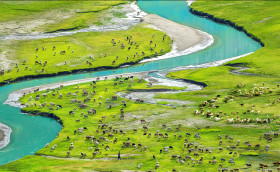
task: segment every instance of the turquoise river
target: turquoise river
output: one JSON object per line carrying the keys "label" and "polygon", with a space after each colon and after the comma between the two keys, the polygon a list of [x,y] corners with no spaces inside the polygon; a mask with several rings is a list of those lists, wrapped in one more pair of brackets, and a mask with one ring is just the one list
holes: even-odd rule
{"label": "turquoise river", "polygon": [[33,154],[38,150],[44,147],[45,144],[53,140],[61,129],[61,125],[55,120],[50,118],[38,116],[31,116],[27,114],[22,114],[18,108],[3,104],[10,93],[16,90],[28,87],[59,82],[93,77],[135,72],[155,70],[167,70],[182,66],[196,65],[242,55],[251,52],[253,52],[261,48],[261,46],[243,33],[231,27],[215,23],[207,19],[193,15],[189,11],[189,7],[185,1],[139,1],[138,4],[141,9],[148,13],[153,13],[181,24],[190,26],[208,33],[214,37],[214,43],[206,49],[185,56],[181,56],[147,63],[133,66],[125,67],[113,70],[107,70],[61,76],[40,79],[28,80],[0,87],[0,122],[1,122],[11,127],[12,131],[10,143],[4,148],[0,150],[0,165],[13,161],[28,155]]}

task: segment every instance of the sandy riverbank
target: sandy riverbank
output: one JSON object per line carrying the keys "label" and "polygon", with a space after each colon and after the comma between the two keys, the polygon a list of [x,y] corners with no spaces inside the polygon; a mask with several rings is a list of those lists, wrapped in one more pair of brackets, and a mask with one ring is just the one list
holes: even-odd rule
{"label": "sandy riverbank", "polygon": [[201,50],[209,46],[214,42],[214,38],[212,36],[205,32],[192,28],[188,26],[182,25],[154,14],[148,14],[142,18],[144,22],[145,22],[151,25],[151,26],[168,34],[172,39],[173,40],[172,51],[164,55],[160,56],[156,58],[142,60],[140,63],[141,63],[158,60],[162,59],[171,58],[178,56],[185,55]]}
{"label": "sandy riverbank", "polygon": [[200,32],[197,30],[187,26],[183,25],[177,23],[159,16],[154,14],[149,14],[143,17],[143,21],[148,23],[163,31],[168,34],[176,45],[178,51],[182,51],[195,45],[200,43],[201,42],[205,39],[205,35]]}

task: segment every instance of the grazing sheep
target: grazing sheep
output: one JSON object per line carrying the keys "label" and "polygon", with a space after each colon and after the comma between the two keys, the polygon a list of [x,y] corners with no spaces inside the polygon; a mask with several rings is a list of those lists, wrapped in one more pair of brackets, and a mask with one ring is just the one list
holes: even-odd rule
{"label": "grazing sheep", "polygon": [[87,155],[85,153],[81,152],[81,158],[85,158]]}
{"label": "grazing sheep", "polygon": [[157,169],[161,166],[159,166],[159,163],[158,161],[155,167],[155,169]]}
{"label": "grazing sheep", "polygon": [[137,169],[141,169],[141,168],[143,164],[141,162],[138,167],[137,165]]}
{"label": "grazing sheep", "polygon": [[56,149],[57,145],[55,144],[52,148],[51,146],[51,150],[54,151]]}

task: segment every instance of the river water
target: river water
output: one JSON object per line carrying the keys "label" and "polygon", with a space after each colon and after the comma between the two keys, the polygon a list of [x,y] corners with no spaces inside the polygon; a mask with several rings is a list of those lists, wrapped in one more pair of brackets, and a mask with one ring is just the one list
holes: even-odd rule
{"label": "river water", "polygon": [[111,70],[93,72],[69,75],[40,79],[28,80],[0,87],[0,121],[5,124],[11,127],[12,131],[10,142],[8,146],[0,150],[0,165],[19,159],[27,155],[33,154],[38,150],[44,147],[47,142],[51,142],[62,128],[55,120],[49,118],[37,116],[30,116],[26,114],[22,114],[18,108],[3,104],[10,93],[16,90],[28,87],[65,81],[101,76],[126,73],[156,70],[166,71],[178,67],[182,66],[197,65],[210,62],[229,58],[256,51],[262,47],[259,44],[246,36],[243,32],[240,32],[233,28],[224,25],[218,24],[204,18],[198,17],[193,15],[189,12],[189,8],[186,2],[182,1],[139,1],[138,4],[143,11],[156,14],[184,25],[187,25],[200,30],[207,32],[213,36],[215,41],[211,46],[203,50],[187,55],[151,62],[138,65]]}

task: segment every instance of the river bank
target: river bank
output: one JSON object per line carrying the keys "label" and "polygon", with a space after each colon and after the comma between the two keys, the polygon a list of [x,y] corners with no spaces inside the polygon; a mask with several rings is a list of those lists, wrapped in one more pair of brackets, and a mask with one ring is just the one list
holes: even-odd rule
{"label": "river bank", "polygon": [[[166,55],[160,56],[156,58],[148,59],[141,61],[145,62],[169,58],[184,54],[187,50],[190,54],[189,50],[191,47],[192,52],[197,51],[206,47],[212,44],[214,40],[211,35],[187,26],[182,25],[172,21],[153,14],[147,14],[139,9],[139,7],[135,3],[129,4],[131,5],[126,5],[126,15],[127,17],[124,21],[118,20],[117,25],[113,27],[91,28],[87,30],[81,30],[82,32],[89,31],[101,31],[101,29],[105,31],[113,30],[126,29],[140,22],[141,17],[144,22],[149,24],[149,26],[165,32],[173,39],[172,51]],[[49,88],[54,88],[60,85],[70,85],[79,83],[90,82],[93,78],[89,79],[60,83],[42,86],[20,90],[12,93],[9,97],[5,103],[16,107],[22,106],[18,102],[19,98],[25,93],[29,93],[38,88],[42,90]],[[61,36],[65,34],[72,34],[80,31],[72,31],[70,32],[55,33],[51,33],[44,35],[37,35],[37,40],[45,37],[56,36]],[[3,39],[31,39],[27,36],[22,35],[18,37],[14,36],[10,37],[6,37]],[[5,142],[2,147],[3,148],[8,144],[10,139],[8,134],[5,135],[8,139],[5,139],[2,133]],[[133,75],[137,75],[142,77],[147,76],[147,72],[142,73],[133,73]],[[66,74],[70,72],[61,72],[60,74]],[[114,79],[115,75],[111,76],[107,76]],[[45,76],[34,76],[36,78],[43,77]],[[0,132],[5,133],[1,128],[0,127]],[[73,73],[81,71],[82,70],[76,70],[78,71],[73,71]],[[19,78],[14,81],[20,81],[21,78]],[[128,76],[132,74],[127,74],[122,76]],[[198,46],[201,48],[192,48]],[[27,79],[24,76],[22,79]],[[202,46],[204,42],[206,45]],[[54,75],[50,74],[50,76],[56,76]],[[33,76],[31,76],[29,77],[33,78]]]}
{"label": "river bank", "polygon": [[[10,93],[7,99],[4,103],[4,104],[8,104],[8,105],[21,108],[22,107],[20,103],[19,102],[20,96],[21,98],[24,94],[28,94],[33,92],[38,89],[41,91],[49,89],[57,88],[61,85],[66,86],[83,83],[90,82],[99,78],[99,80],[105,80],[105,76],[103,77],[95,77],[83,79],[68,81],[64,82],[60,82],[52,84],[43,85],[32,87],[21,89]],[[220,66],[228,62],[251,54],[253,52],[239,56],[226,59],[208,63],[206,63],[198,65],[193,65],[175,68],[168,71],[163,72],[160,74],[164,77],[170,72],[185,70],[190,69],[207,68],[211,67]],[[148,81],[152,80],[150,79],[155,79],[154,77],[150,77],[146,76],[150,73],[157,72],[159,71],[153,70],[155,71],[138,72],[122,74],[118,74],[106,76],[106,79],[113,79],[116,77],[123,77],[134,76],[142,78],[147,80]],[[157,82],[156,85],[164,85],[169,86],[184,87],[189,86],[191,85],[187,84],[178,85],[178,82],[175,81],[171,82],[170,80],[157,78]],[[189,80],[185,80],[185,82],[192,84],[194,89],[192,90],[198,90],[203,88],[201,87],[205,87],[208,85],[194,81]]]}
{"label": "river bank", "polygon": [[[163,55],[159,56],[150,56],[145,58],[141,60],[140,59],[134,62],[126,62],[117,66],[102,66],[93,68],[75,69],[70,70],[66,71],[60,71],[53,73],[48,73],[32,75],[28,74],[24,76],[20,76],[15,78],[11,78],[0,82],[0,86],[14,82],[22,81],[22,80],[38,78],[49,77],[74,73],[94,71],[106,69],[111,69],[121,67],[127,65],[133,65],[138,63],[142,63],[180,56],[189,54],[203,49],[211,45],[214,41],[213,37],[207,33],[187,26],[183,25],[177,23],[154,14],[148,14],[140,10],[140,9],[135,2],[134,3],[128,4],[123,5],[122,12],[126,13],[126,18],[117,18],[113,20],[114,25],[91,26],[90,28],[82,29],[74,31],[65,31],[55,33],[51,33],[19,35],[14,35],[0,36],[0,40],[10,40],[8,39],[17,40],[27,40],[48,38],[64,36],[82,32],[102,32],[120,30],[126,30],[138,24],[142,21],[150,25],[147,26],[162,31],[172,38],[173,42],[171,51]],[[9,66],[5,62],[4,66]]]}
{"label": "river bank", "polygon": [[[165,65],[157,65],[151,66],[151,64],[146,64],[144,65],[146,66],[142,65],[141,65],[134,67],[130,67],[130,68],[134,68],[129,71],[137,71],[139,67],[139,70],[144,70],[144,68],[145,67],[146,69],[148,65],[149,69],[154,69],[158,70],[156,69],[162,70],[164,66]],[[186,62],[185,63],[184,62],[182,57],[182,62],[180,62],[179,66],[187,66],[191,64],[193,63],[191,61],[190,64]],[[227,53],[223,54],[223,56],[228,57],[232,57],[236,55],[237,54],[231,55],[224,55]],[[79,78],[82,78],[88,77],[89,76],[85,76],[85,74],[81,74]],[[244,54],[243,50],[242,52],[241,50],[240,54]],[[210,55],[207,54],[207,56],[212,57],[210,52]],[[34,85],[39,85],[38,83],[34,83]],[[195,18],[199,20],[201,18]],[[170,65],[171,65],[170,61],[168,61]],[[117,69],[116,71],[113,71],[118,73]],[[124,72],[128,72],[128,70],[126,71],[122,71]],[[64,77],[62,80],[66,80]],[[203,63],[204,61],[202,60],[201,62]],[[51,80],[49,79],[51,78],[47,79],[45,80]],[[224,48],[220,49],[223,50],[224,50]],[[75,76],[75,78],[78,78],[78,77]],[[119,70],[123,70],[125,69],[121,69]],[[209,33],[213,34],[210,32],[209,32]],[[200,56],[203,57],[203,55]],[[217,56],[212,56],[215,57]],[[161,64],[163,63],[158,63]],[[174,65],[176,68],[175,64]],[[104,75],[105,77],[105,72]],[[25,87],[20,87],[23,88]],[[244,40],[243,42],[245,42]],[[249,52],[251,52],[250,50]],[[229,54],[231,54],[230,52]],[[195,64],[194,62],[193,64]],[[143,68],[142,66],[144,66]],[[136,69],[134,69],[135,67]],[[56,82],[58,82],[57,80]],[[18,84],[20,84],[19,82]],[[29,86],[31,86],[30,84]],[[154,67],[155,66],[157,67]],[[74,76],[73,77],[74,79]]]}
{"label": "river bank", "polygon": [[172,38],[173,42],[172,48],[171,52],[156,58],[146,59],[145,59],[139,62],[142,63],[158,60],[176,57],[179,56],[185,55],[204,49],[209,46],[213,44],[214,40],[213,36],[207,33],[193,28],[188,26],[182,25],[154,14],[149,14],[143,17],[143,21],[150,24],[156,28],[166,33]]}

